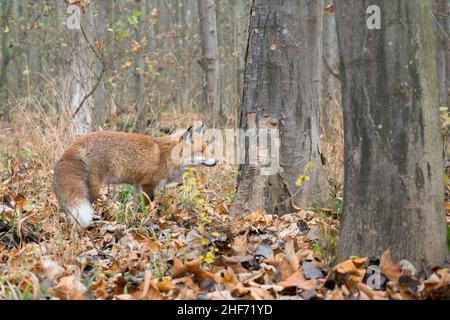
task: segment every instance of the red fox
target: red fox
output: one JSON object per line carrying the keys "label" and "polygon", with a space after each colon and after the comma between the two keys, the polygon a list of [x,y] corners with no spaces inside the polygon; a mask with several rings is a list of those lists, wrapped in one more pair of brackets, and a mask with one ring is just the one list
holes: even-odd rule
{"label": "red fox", "polygon": [[147,204],[153,200],[155,189],[172,173],[183,167],[199,165],[212,166],[216,165],[218,161],[213,158],[208,158],[203,155],[207,148],[204,142],[192,144],[194,133],[201,133],[203,126],[194,128],[192,127],[183,132],[164,137],[156,138],[140,134],[108,131],[100,131],[87,134],[77,139],[66,149],[61,157],[57,162],[54,170],[53,187],[58,200],[62,209],[73,223],[77,224],[83,228],[87,228],[92,222],[94,212],[91,205],[98,196],[101,184],[120,184],[125,183],[134,185],[137,192],[143,192]]}

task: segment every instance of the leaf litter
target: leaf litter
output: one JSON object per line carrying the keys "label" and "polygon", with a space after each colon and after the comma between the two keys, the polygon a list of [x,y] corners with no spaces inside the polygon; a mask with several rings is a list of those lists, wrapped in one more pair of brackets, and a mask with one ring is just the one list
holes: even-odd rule
{"label": "leaf litter", "polygon": [[[148,207],[137,206],[130,201],[123,201],[129,194],[129,189],[104,187],[94,206],[97,215],[95,223],[86,231],[78,231],[58,209],[58,204],[51,190],[51,174],[37,162],[20,159],[1,161],[0,175],[0,299],[105,299],[128,300],[209,299],[297,299],[301,300],[322,299],[344,300],[349,299],[450,299],[450,275],[448,266],[429,268],[418,274],[409,261],[393,262],[388,250],[379,258],[357,257],[332,265],[339,221],[328,207],[318,212],[301,210],[282,216],[270,215],[260,209],[245,216],[231,217],[226,214],[232,199],[234,179],[231,168],[201,169],[188,169],[183,175],[183,183],[160,191],[154,203]],[[368,280],[373,266],[379,267],[381,280],[378,288],[374,288]]]}

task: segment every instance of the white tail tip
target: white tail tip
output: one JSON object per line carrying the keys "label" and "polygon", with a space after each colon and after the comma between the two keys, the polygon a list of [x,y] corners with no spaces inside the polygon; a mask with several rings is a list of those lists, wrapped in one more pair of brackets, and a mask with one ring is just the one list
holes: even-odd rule
{"label": "white tail tip", "polygon": [[68,210],[72,213],[68,215],[71,222],[82,227],[82,228],[86,228],[92,223],[93,217],[94,212],[90,203],[88,202],[83,202]]}

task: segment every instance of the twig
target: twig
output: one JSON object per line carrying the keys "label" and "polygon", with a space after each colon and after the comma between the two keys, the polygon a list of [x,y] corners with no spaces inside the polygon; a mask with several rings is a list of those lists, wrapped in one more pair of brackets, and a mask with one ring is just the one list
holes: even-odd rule
{"label": "twig", "polygon": [[439,28],[446,38],[448,39],[449,37],[447,33],[444,29],[440,22],[437,18],[436,15],[439,15],[441,17],[447,17],[449,16],[445,16],[435,12],[432,12],[432,15],[433,19],[435,22],[439,27]]}

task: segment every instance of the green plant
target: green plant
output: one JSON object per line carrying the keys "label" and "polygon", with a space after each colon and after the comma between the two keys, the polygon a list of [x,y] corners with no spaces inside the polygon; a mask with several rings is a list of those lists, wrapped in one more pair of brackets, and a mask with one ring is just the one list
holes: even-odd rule
{"label": "green plant", "polygon": [[322,257],[322,249],[318,241],[316,240],[314,240],[313,243],[313,250],[316,256],[317,255],[318,257]]}

